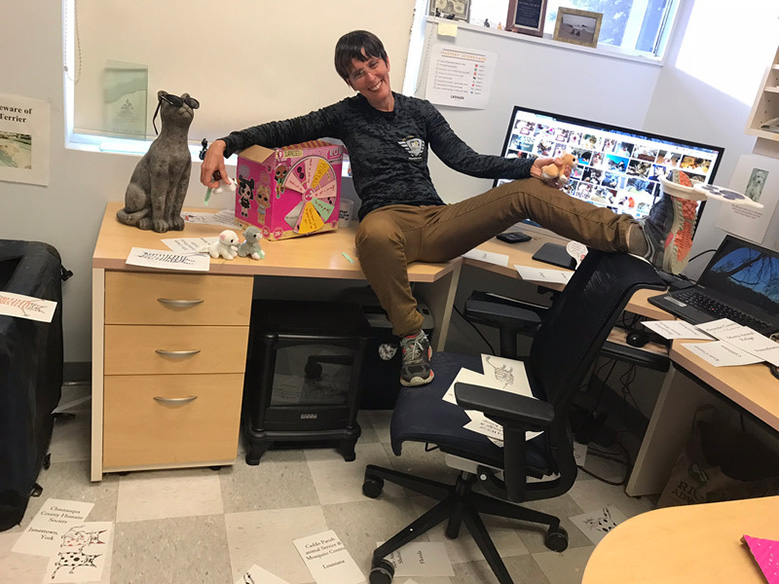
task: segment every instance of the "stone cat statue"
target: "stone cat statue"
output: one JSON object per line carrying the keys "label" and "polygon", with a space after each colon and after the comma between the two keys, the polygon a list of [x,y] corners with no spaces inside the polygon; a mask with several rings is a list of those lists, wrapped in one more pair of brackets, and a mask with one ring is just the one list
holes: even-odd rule
{"label": "stone cat statue", "polygon": [[191,156],[188,146],[188,130],[194,118],[194,111],[200,104],[186,93],[178,96],[159,90],[157,112],[161,114],[162,126],[159,134],[135,168],[125,193],[125,206],[117,212],[117,218],[121,223],[161,233],[171,230],[183,230],[184,222],[180,215],[189,183],[191,168]]}

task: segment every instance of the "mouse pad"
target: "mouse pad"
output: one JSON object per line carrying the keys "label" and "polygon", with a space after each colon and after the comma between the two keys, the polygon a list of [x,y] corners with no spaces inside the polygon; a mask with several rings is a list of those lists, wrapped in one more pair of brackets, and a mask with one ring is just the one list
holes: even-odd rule
{"label": "mouse pad", "polygon": [[537,252],[532,257],[533,260],[548,263],[556,266],[573,270],[576,266],[576,261],[566,250],[565,246],[549,242],[541,246]]}

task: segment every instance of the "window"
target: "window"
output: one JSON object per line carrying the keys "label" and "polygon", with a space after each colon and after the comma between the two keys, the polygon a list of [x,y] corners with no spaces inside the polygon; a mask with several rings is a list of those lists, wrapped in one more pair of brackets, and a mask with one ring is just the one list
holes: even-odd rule
{"label": "window", "polygon": [[[679,4],[679,0],[548,0],[546,7],[546,18],[544,26],[544,36],[551,39],[554,33],[558,9],[564,7],[601,13],[603,15],[598,44],[610,47],[627,55],[639,55],[654,59],[662,58],[668,36]],[[492,29],[505,25],[508,11],[508,0],[471,0],[470,24],[485,25],[485,20]]]}

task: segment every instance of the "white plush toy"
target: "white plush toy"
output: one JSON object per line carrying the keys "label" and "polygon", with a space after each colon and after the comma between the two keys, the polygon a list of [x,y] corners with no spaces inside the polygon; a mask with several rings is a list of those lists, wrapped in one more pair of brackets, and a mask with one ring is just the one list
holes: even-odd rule
{"label": "white plush toy", "polygon": [[264,259],[266,253],[262,250],[259,242],[262,237],[261,231],[256,226],[249,226],[243,233],[245,240],[238,246],[237,253],[239,257],[250,257],[256,260]]}
{"label": "white plush toy", "polygon": [[224,259],[231,260],[236,257],[239,238],[232,230],[225,230],[220,233],[217,241],[198,251],[204,252],[207,251],[212,258],[216,258],[223,257]]}

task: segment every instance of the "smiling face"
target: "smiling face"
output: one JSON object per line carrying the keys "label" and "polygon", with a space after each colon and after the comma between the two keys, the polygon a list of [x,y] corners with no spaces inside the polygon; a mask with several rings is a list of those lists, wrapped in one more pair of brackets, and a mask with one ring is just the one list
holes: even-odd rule
{"label": "smiling face", "polygon": [[392,111],[394,107],[394,99],[391,92],[389,74],[390,67],[388,57],[386,60],[379,57],[368,57],[364,61],[354,58],[347,82],[350,86],[364,96],[373,107],[382,111]]}

